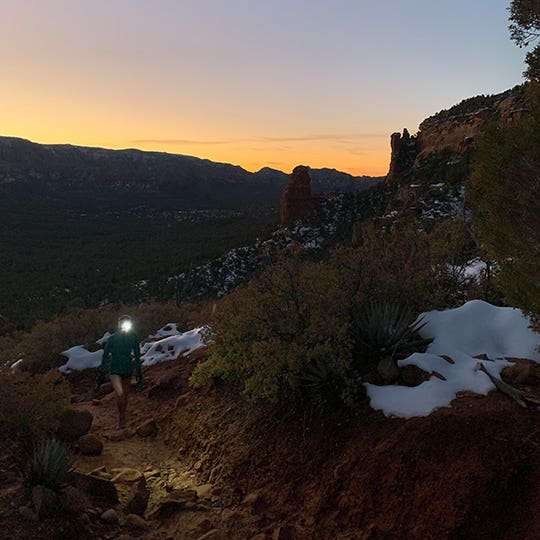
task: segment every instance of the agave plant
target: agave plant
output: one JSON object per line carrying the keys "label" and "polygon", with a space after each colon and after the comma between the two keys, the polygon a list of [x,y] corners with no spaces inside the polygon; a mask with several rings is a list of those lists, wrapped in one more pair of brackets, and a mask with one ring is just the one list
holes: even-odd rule
{"label": "agave plant", "polygon": [[356,367],[363,373],[367,372],[379,365],[388,366],[395,365],[396,360],[406,357],[416,351],[424,351],[431,340],[421,338],[419,332],[425,325],[421,318],[417,319],[416,314],[413,308],[390,300],[374,300],[361,305],[354,310],[353,315],[352,334]]}
{"label": "agave plant", "polygon": [[29,476],[29,480],[32,485],[43,485],[52,489],[57,489],[61,485],[71,468],[72,463],[68,447],[63,443],[55,439],[46,439],[35,446],[30,466]]}
{"label": "agave plant", "polygon": [[328,363],[320,358],[313,358],[304,368],[304,369],[297,379],[297,388],[304,406],[308,406],[313,412],[321,416],[335,408],[342,402],[341,398],[342,384],[340,384],[340,378]]}

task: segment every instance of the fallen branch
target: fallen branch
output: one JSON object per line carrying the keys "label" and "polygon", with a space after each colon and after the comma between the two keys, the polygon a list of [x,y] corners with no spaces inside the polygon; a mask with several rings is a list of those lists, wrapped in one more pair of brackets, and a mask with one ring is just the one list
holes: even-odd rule
{"label": "fallen branch", "polygon": [[512,386],[505,382],[500,378],[493,375],[489,372],[481,362],[478,362],[475,369],[484,372],[491,380],[498,390],[514,399],[519,405],[525,408],[527,407],[527,402],[537,405],[540,405],[540,398],[524,392]]}

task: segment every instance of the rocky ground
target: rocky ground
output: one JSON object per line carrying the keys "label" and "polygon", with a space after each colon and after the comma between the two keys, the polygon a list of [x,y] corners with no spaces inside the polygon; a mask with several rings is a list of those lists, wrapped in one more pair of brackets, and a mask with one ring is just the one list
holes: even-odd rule
{"label": "rocky ground", "polygon": [[[251,407],[220,389],[204,395],[191,392],[187,385],[188,374],[204,352],[199,351],[187,359],[163,363],[146,369],[147,389],[131,394],[127,429],[118,431],[114,397],[106,386],[97,398],[91,391],[92,379],[83,373],[72,377],[74,413],[93,418],[89,433],[74,443],[75,463],[70,486],[63,491],[61,515],[38,519],[35,510],[48,504],[43,493],[33,493],[33,504],[5,462],[0,493],[1,538],[52,539],[56,538],[241,540],[351,539],[540,539],[540,434],[538,409],[524,409],[503,393],[493,392],[486,397],[467,394],[426,418],[389,419],[363,405],[354,415],[340,415],[321,423],[274,410]],[[506,380],[530,392],[539,392],[540,378],[538,366],[522,361],[518,367],[507,370]]]}

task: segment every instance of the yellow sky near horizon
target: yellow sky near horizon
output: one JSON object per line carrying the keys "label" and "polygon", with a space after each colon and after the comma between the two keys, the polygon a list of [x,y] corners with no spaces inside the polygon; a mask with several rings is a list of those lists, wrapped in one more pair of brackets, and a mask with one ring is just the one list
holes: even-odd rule
{"label": "yellow sky near horizon", "polygon": [[252,171],[268,166],[288,172],[297,164],[333,168],[357,175],[385,176],[389,167],[391,133],[407,127],[412,134],[423,119],[470,96],[504,91],[521,81],[524,54],[508,39],[506,0],[489,0],[489,6],[457,0],[451,3],[341,0],[330,2],[306,0],[156,0],[150,3],[145,0],[0,0],[0,134],[39,142],[164,151],[236,164]]}

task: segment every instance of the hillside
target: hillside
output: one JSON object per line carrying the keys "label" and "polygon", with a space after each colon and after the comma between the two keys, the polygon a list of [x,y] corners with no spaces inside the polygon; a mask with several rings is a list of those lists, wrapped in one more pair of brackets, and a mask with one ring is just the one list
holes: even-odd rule
{"label": "hillside", "polygon": [[[128,149],[124,150],[112,150],[65,145],[44,145],[17,138],[0,137],[0,194],[7,199],[27,198],[32,195],[40,200],[54,200],[82,204],[86,207],[100,207],[118,209],[142,205],[155,208],[192,209],[240,208],[277,205],[280,193],[286,183],[287,174],[267,167],[253,174],[238,166],[188,156]],[[356,177],[331,169],[313,170],[314,188],[319,193],[365,189],[380,179],[369,177]]]}

